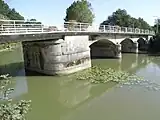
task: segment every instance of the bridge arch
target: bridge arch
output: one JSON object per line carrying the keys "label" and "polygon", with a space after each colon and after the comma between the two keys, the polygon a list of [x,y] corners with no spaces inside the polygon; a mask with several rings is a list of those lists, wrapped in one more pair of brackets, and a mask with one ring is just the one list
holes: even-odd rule
{"label": "bridge arch", "polygon": [[148,42],[145,38],[141,37],[137,40],[138,44],[138,50],[141,51],[146,51],[148,48]]}
{"label": "bridge arch", "polygon": [[126,38],[122,39],[123,40],[119,43],[121,44],[129,42],[133,43],[135,41],[131,38]]}
{"label": "bridge arch", "polygon": [[91,44],[89,45],[91,46],[89,46],[91,50],[91,58],[112,58],[117,57],[119,53],[117,45],[112,41],[108,39],[100,39],[95,41]]}
{"label": "bridge arch", "polygon": [[133,52],[133,48],[134,48],[135,41],[130,38],[126,38],[120,42],[121,46],[121,51],[124,53],[129,53]]}
{"label": "bridge arch", "polygon": [[90,46],[95,43],[98,42],[108,43],[108,42],[112,43],[116,45],[117,44],[115,40],[104,38],[106,37],[102,38],[104,37],[101,37],[95,40],[90,42]]}

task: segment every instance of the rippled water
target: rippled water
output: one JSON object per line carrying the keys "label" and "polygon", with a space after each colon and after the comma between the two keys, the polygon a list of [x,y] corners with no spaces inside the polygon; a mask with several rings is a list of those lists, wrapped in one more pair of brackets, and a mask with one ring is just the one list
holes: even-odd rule
{"label": "rippled water", "polygon": [[0,53],[0,73],[8,73],[12,74],[13,78],[16,82],[14,83],[15,91],[11,96],[15,99],[23,99],[32,100],[32,108],[27,117],[28,120],[158,120],[160,117],[159,111],[160,111],[160,61],[160,57],[152,57],[147,55],[123,54],[122,60],[114,59],[93,59],[92,62],[93,65],[97,65],[101,67],[110,67],[117,70],[122,70],[130,72],[131,74],[135,74],[144,78],[144,81],[131,81],[122,85],[111,82],[106,84],[92,85],[85,81],[81,81],[71,80],[69,76],[58,77],[48,76],[44,76],[40,74],[29,72],[25,73],[23,62],[22,52],[20,48],[12,52]]}

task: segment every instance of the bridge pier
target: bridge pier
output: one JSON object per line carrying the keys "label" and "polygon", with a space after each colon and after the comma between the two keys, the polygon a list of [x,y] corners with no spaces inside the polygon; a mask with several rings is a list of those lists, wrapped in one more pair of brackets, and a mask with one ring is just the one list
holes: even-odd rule
{"label": "bridge pier", "polygon": [[122,57],[121,50],[121,44],[117,44],[116,46],[116,50],[117,50],[115,54],[115,58],[121,58]]}
{"label": "bridge pier", "polygon": [[29,70],[34,71],[45,74],[49,75],[64,74],[68,74],[72,73],[91,67],[90,51],[89,44],[89,36],[65,36],[64,39],[51,40],[23,42],[24,60],[25,64],[25,68]]}
{"label": "bridge pier", "polygon": [[130,52],[134,53],[138,53],[138,45],[139,43],[138,42],[134,42],[133,45],[132,51]]}

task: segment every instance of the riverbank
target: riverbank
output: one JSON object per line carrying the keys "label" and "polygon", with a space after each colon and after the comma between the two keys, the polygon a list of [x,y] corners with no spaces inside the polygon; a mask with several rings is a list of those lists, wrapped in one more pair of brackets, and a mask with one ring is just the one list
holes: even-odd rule
{"label": "riverbank", "polygon": [[3,52],[7,51],[11,51],[15,49],[16,48],[17,48],[22,44],[19,42],[17,43],[10,43],[0,44],[0,53]]}

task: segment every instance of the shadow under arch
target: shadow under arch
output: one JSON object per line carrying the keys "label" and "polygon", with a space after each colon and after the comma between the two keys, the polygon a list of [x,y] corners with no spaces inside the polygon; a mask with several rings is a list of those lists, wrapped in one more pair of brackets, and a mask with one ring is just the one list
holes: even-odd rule
{"label": "shadow under arch", "polygon": [[107,39],[101,39],[97,40],[97,41],[93,43],[89,46],[91,50],[91,57],[92,59],[97,58],[114,58],[116,56],[117,52],[116,48],[116,44],[111,41]]}
{"label": "shadow under arch", "polygon": [[141,38],[143,37],[140,38],[137,40],[138,44],[138,50],[141,51],[147,51],[148,49],[148,45],[147,40],[144,39],[146,38]]}
{"label": "shadow under arch", "polygon": [[120,45],[121,43],[121,52],[124,53],[132,53],[132,50],[134,46],[134,44],[133,40],[129,38],[126,38],[122,41],[121,41]]}

